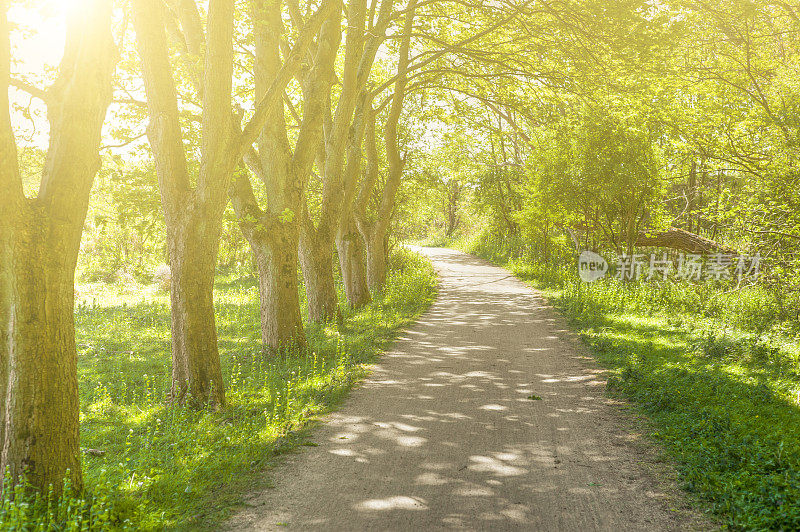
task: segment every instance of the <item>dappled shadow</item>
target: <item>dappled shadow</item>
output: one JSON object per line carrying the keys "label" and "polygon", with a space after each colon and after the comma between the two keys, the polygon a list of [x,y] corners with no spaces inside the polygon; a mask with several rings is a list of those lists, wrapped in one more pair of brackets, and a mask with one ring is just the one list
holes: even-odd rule
{"label": "dappled shadow", "polygon": [[247,502],[250,507],[233,521],[232,526],[241,530],[282,528],[340,530],[421,530],[455,527],[478,529],[634,530],[680,528],[679,519],[666,510],[667,498],[640,469],[641,455],[631,449],[632,435],[620,429],[614,405],[604,396],[605,381],[600,370],[591,365],[562,320],[540,299],[507,272],[481,260],[449,250],[429,250],[441,277],[440,298],[415,326],[405,332],[362,387],[354,391],[343,411],[333,415],[316,436],[319,446],[290,459],[292,464],[280,472],[276,490],[256,494]]}
{"label": "dappled shadow", "polygon": [[797,529],[797,480],[800,467],[800,400],[797,358],[784,346],[762,342],[763,338],[708,320],[696,320],[677,312],[652,318],[643,312],[620,314],[605,312],[598,315],[578,314],[576,323],[599,361],[615,373],[609,383],[615,395],[631,399],[649,415],[656,429],[653,434],[676,459],[681,485],[701,499],[724,519],[729,527],[747,529]]}
{"label": "dappled shadow", "polygon": [[[342,322],[305,325],[310,347],[308,352],[290,352],[283,356],[262,356],[258,291],[253,279],[235,280],[218,279],[215,312],[227,406],[220,410],[192,410],[167,402],[170,385],[170,315],[167,294],[153,291],[127,296],[112,288],[97,291],[114,297],[83,299],[75,309],[81,401],[81,444],[85,448],[83,468],[90,492],[107,483],[120,509],[118,519],[129,518],[142,529],[211,529],[260,477],[260,472],[272,458],[301,444],[306,424],[317,415],[327,413],[365,373],[360,363],[373,358],[403,324],[419,314],[433,298],[429,272],[420,262],[400,261],[406,272],[391,271],[385,292],[364,309],[344,309]],[[344,303],[340,285],[340,303]]]}

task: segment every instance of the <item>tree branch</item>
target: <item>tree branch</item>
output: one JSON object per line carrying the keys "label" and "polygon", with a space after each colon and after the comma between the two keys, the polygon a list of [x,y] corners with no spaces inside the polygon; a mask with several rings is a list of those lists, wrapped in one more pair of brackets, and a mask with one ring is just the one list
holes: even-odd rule
{"label": "tree branch", "polygon": [[163,13],[157,0],[132,0],[134,23],[141,62],[150,119],[147,131],[153,153],[166,213],[168,217],[179,216],[184,212],[191,190],[191,186],[179,118],[177,94],[168,53],[169,53],[163,18]]}
{"label": "tree branch", "polygon": [[63,221],[69,220],[69,224],[61,224],[63,230],[76,231],[69,237],[80,238],[86,210],[75,207],[87,202],[95,176],[101,165],[99,151],[103,123],[112,98],[112,78],[118,57],[111,29],[112,8],[110,0],[91,0],[86,3],[86,13],[72,13],[68,18],[66,45],[57,78],[51,89],[54,99],[48,106],[48,118],[50,125],[50,139],[38,197],[41,204]]}
{"label": "tree branch", "polygon": [[23,91],[47,104],[52,100],[48,92],[22,80],[13,78],[9,78],[9,83],[10,86]]}
{"label": "tree branch", "polygon": [[144,132],[121,143],[112,145],[104,145],[100,147],[100,150],[115,149],[126,147],[147,135],[147,132]]}
{"label": "tree branch", "polygon": [[[457,43],[448,48],[432,54],[429,58],[409,66],[406,70],[406,74],[422,68],[445,55],[455,49],[462,48],[499,28],[515,18],[517,15],[516,13],[502,19],[488,28]],[[379,94],[396,82],[397,75],[387,80],[373,91],[375,95]],[[520,8],[528,5],[533,0],[527,0]]]}
{"label": "tree branch", "polygon": [[264,126],[272,117],[277,99],[281,98],[286,86],[291,80],[299,68],[304,55],[311,45],[322,24],[341,3],[341,0],[323,0],[320,6],[307,22],[300,32],[293,48],[280,70],[263,96],[257,104],[256,109],[251,119],[245,126],[235,145],[235,150],[239,157],[254,143]]}

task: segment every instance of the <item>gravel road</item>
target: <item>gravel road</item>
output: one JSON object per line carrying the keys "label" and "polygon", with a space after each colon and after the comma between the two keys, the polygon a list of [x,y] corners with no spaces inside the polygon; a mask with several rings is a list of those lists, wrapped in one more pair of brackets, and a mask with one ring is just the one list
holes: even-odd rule
{"label": "gravel road", "polygon": [[312,435],[319,447],[305,447],[270,472],[275,487],[250,495],[245,506],[229,523],[229,530],[430,530],[456,528],[479,530],[678,530],[711,528],[708,522],[689,508],[674,483],[674,471],[636,431],[640,426],[627,406],[606,396],[604,376],[556,312],[536,293],[505,270],[465,254],[447,249],[421,248],[433,262],[441,279],[440,295],[429,311],[404,333],[374,368],[370,378],[353,392],[339,411],[327,417]]}

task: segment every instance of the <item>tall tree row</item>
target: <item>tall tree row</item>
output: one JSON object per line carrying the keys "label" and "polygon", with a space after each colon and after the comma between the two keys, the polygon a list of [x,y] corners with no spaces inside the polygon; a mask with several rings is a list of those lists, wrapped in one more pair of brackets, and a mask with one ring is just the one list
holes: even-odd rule
{"label": "tall tree row", "polygon": [[224,405],[224,385],[221,374],[214,315],[213,286],[222,219],[234,170],[266,125],[272,127],[274,121],[282,118],[276,108],[286,85],[300,67],[301,60],[326,16],[339,4],[330,0],[325,2],[303,30],[285,64],[272,70],[268,87],[264,88],[251,119],[242,129],[234,115],[232,99],[234,8],[234,0],[212,0],[209,5],[205,36],[198,28],[195,2],[180,2],[182,28],[187,42],[200,43],[205,59],[196,87],[202,106],[202,138],[199,173],[195,181],[190,174],[183,142],[176,89],[165,26],[163,4],[157,0],[137,0],[132,4],[150,116],[148,135],[156,163],[165,214],[172,279],[171,291],[173,378],[172,399],[181,402]]}
{"label": "tall tree row", "polygon": [[309,318],[315,322],[338,316],[338,302],[333,275],[334,240],[338,230],[340,212],[344,205],[343,167],[347,148],[347,136],[351,128],[360,93],[364,90],[378,46],[381,42],[392,3],[387,0],[381,2],[377,24],[372,19],[368,23],[373,32],[369,43],[365,41],[366,31],[367,1],[357,0],[348,5],[348,25],[342,76],[342,85],[334,111],[330,111],[332,96],[327,94],[326,132],[318,149],[318,167],[322,180],[322,194],[319,213],[310,213],[306,203],[301,214],[301,255],[304,277],[309,304]]}
{"label": "tall tree row", "polygon": [[[261,306],[262,338],[266,349],[304,348],[306,343],[301,315],[298,284],[299,214],[304,198],[305,186],[316,156],[316,148],[321,139],[326,100],[335,81],[334,65],[341,38],[342,2],[334,2],[335,6],[322,24],[311,54],[311,64],[298,74],[303,92],[303,109],[296,143],[291,147],[282,99],[273,102],[274,118],[263,130],[258,140],[258,149],[252,148],[244,155],[247,166],[260,183],[268,200],[263,208],[259,205],[249,175],[240,171],[231,190],[231,197],[243,230],[251,246],[259,271]],[[281,67],[281,37],[285,34],[279,2],[253,1],[251,14],[254,40],[255,95],[258,100]]]}
{"label": "tall tree row", "polygon": [[[349,305],[364,305],[385,285],[388,232],[407,161],[402,116],[414,77],[411,73],[439,60],[475,37],[436,40],[433,50],[418,41],[417,11],[426,8],[428,21],[442,15],[434,2],[421,5],[387,0],[326,0],[301,6],[293,0],[210,0],[207,4],[184,0],[132,0],[119,19],[132,22],[139,67],[125,72],[129,79],[141,76],[141,94],[127,94],[120,101],[146,107],[149,120],[146,131],[160,191],[171,277],[170,287],[172,378],[170,401],[191,407],[225,407],[225,392],[215,324],[214,283],[224,214],[229,201],[250,247],[259,275],[262,342],[267,356],[285,349],[306,349],[298,271],[302,271],[310,321],[324,321],[340,316],[334,269],[340,270]],[[81,486],[78,428],[77,358],[73,322],[75,268],[93,179],[100,166],[99,150],[106,111],[112,101],[112,80],[117,55],[112,34],[112,0],[85,0],[69,19],[65,54],[52,88],[34,93],[46,101],[51,140],[37,196],[24,196],[8,94],[11,83],[10,28],[5,15],[10,2],[0,2],[0,260],[0,375],[2,463],[15,479],[24,472],[34,487],[60,486],[68,470],[74,486]],[[250,70],[253,90],[238,91]]]}
{"label": "tall tree row", "polygon": [[386,279],[386,260],[387,256],[386,239],[397,191],[400,185],[406,161],[400,152],[398,141],[398,128],[408,81],[408,70],[410,59],[410,46],[417,0],[410,0],[403,29],[395,78],[394,89],[384,128],[384,137],[388,164],[387,175],[381,195],[380,202],[374,218],[371,223],[366,219],[366,201],[376,181],[376,161],[374,112],[372,116],[367,147],[368,165],[358,205],[354,212],[357,226],[365,242],[367,283],[371,290],[378,291],[382,289]]}

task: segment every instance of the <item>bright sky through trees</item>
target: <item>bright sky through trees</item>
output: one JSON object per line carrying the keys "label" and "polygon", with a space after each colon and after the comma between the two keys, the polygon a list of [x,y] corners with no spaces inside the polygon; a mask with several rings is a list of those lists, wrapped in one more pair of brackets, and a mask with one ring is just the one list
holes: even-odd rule
{"label": "bright sky through trees", "polygon": [[[44,72],[52,73],[62,58],[65,40],[65,15],[72,9],[79,9],[82,0],[46,0],[42,2],[22,2],[12,3],[8,13],[9,22],[16,27],[16,31],[12,31],[12,75],[41,89],[46,88],[45,82],[51,82],[53,77],[43,77]],[[23,91],[12,89],[10,94],[15,110],[11,115],[22,146],[27,143],[40,147],[46,146],[48,123],[44,120],[45,106],[42,102]]]}

